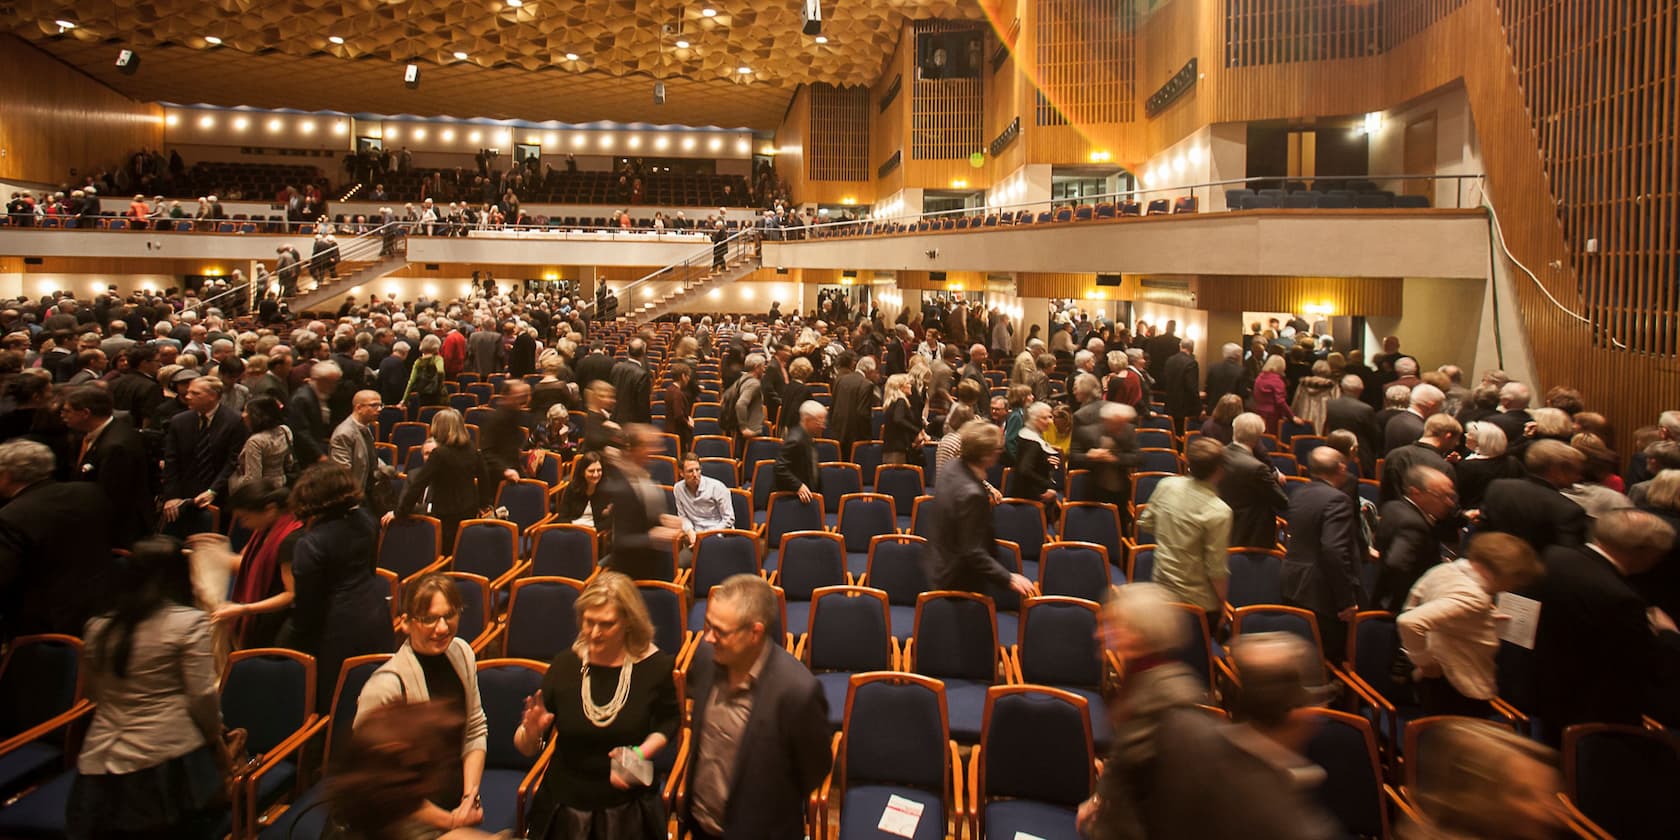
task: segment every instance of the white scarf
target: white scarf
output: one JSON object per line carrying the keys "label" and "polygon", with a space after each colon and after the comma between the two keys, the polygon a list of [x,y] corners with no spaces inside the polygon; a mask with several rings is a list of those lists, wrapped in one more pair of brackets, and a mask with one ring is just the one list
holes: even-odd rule
{"label": "white scarf", "polygon": [[1029,426],[1023,426],[1018,434],[1018,438],[1036,442],[1047,455],[1060,455],[1060,451],[1043,440],[1039,433]]}

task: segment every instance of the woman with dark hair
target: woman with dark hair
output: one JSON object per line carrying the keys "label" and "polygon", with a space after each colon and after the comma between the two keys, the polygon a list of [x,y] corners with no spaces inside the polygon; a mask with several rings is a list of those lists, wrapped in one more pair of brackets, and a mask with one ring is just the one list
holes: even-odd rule
{"label": "woman with dark hair", "polygon": [[296,468],[292,452],[293,438],[291,429],[283,424],[284,412],[279,402],[270,397],[257,397],[248,401],[244,408],[243,417],[251,433],[241,450],[234,473],[229,480],[229,492],[235,492],[246,485],[268,482],[283,488],[287,486],[290,473]]}
{"label": "woman with dark hair", "polygon": [[292,559],[296,544],[302,537],[302,523],[288,510],[288,490],[270,480],[244,483],[230,493],[228,503],[236,520],[251,533],[241,553],[230,600],[212,611],[212,621],[218,624],[233,622],[234,649],[273,647],[286,637],[295,591]]}
{"label": "woman with dark hair", "polygon": [[440,520],[443,552],[453,551],[455,535],[461,521],[476,518],[491,500],[492,482],[485,479],[486,469],[480,451],[473,446],[461,415],[453,409],[443,409],[433,417],[429,438],[423,446],[426,461],[412,477],[395,511],[384,514],[383,523],[409,516],[424,497],[428,513]]}
{"label": "woman with dark hair", "polygon": [[372,517],[362,505],[361,489],[346,468],[331,461],[310,467],[299,479],[290,496],[293,514],[305,523],[306,530],[293,549],[294,605],[294,648],[317,657],[317,709],[327,711],[343,660],[358,655],[390,652],[393,640],[389,618],[387,585],[375,574],[378,529]]}
{"label": "woman with dark hair", "polygon": [[368,679],[358,697],[355,724],[359,729],[369,713],[385,707],[436,701],[447,705],[452,718],[465,724],[451,728],[459,748],[453,756],[439,755],[439,762],[449,767],[407,816],[417,829],[414,835],[427,836],[483,822],[484,814],[479,792],[486,760],[488,727],[479,692],[476,657],[469,643],[458,635],[464,599],[453,580],[442,574],[429,574],[410,584],[403,600],[403,634],[407,637],[397,652]]}
{"label": "woman with dark hair", "polygon": [[149,537],[134,544],[132,556],[120,565],[115,609],[88,621],[85,630],[84,673],[87,697],[97,705],[80,753],[66,811],[68,835],[74,838],[134,837],[212,838],[232,763],[223,736],[209,617],[195,606],[189,562],[178,541],[168,537]]}
{"label": "woman with dark hair", "polygon": [[604,528],[604,507],[610,502],[605,493],[598,492],[604,472],[601,453],[587,452],[574,459],[572,474],[560,493],[556,521]]}
{"label": "woman with dark hair", "polygon": [[327,782],[326,801],[336,825],[344,830],[346,837],[362,840],[413,840],[419,836],[441,840],[489,840],[493,836],[473,828],[456,829],[443,834],[416,819],[415,814],[429,802],[428,798],[443,782],[442,777],[453,769],[452,757],[457,753],[464,716],[445,702],[435,701],[404,706],[378,707],[360,716],[342,754],[334,753],[339,766]]}

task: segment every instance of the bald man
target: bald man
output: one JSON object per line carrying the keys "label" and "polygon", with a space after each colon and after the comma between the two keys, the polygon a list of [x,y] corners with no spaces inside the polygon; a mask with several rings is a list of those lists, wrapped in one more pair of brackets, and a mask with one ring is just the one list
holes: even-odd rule
{"label": "bald man", "polygon": [[375,390],[360,390],[353,395],[351,412],[335,429],[330,437],[329,454],[331,460],[346,467],[363,491],[365,497],[372,488],[372,479],[379,464],[376,449],[373,427],[383,406],[381,394]]}
{"label": "bald man", "polygon": [[1358,572],[1364,559],[1356,508],[1344,485],[1351,479],[1342,453],[1323,445],[1308,454],[1310,483],[1296,491],[1290,498],[1287,515],[1289,540],[1282,568],[1282,591],[1284,604],[1309,610],[1316,614],[1325,650],[1333,655],[1346,647],[1348,624],[1365,601]]}

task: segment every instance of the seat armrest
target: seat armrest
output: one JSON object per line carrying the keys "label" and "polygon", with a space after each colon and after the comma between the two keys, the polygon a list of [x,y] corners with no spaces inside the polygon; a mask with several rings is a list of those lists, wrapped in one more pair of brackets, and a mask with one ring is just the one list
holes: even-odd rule
{"label": "seat armrest", "polygon": [[[948,818],[948,824],[957,840],[962,840],[963,834],[964,817],[968,812],[965,808],[963,793],[963,767],[957,743],[953,740],[948,742],[951,765],[951,801]],[[980,748],[976,746],[975,755],[971,760],[971,767],[978,755]],[[978,840],[977,832],[974,840]]]}
{"label": "seat armrest", "polygon": [[80,718],[89,714],[94,710],[95,705],[90,699],[80,699],[71,708],[0,743],[0,757],[9,754],[24,745],[42,738],[56,730],[68,726]]}
{"label": "seat armrest", "polygon": [[[841,761],[844,731],[834,733],[831,740],[832,761],[830,770],[819,787],[816,799],[817,818],[822,840],[828,838],[828,811],[835,777],[841,765]],[[817,840],[816,834],[812,840]]]}
{"label": "seat armrest", "polygon": [[516,791],[516,806],[514,836],[519,837],[526,833],[526,816],[529,804],[536,788],[545,774],[556,748],[557,739],[550,739],[549,743],[539,755],[529,771],[522,779]]}
{"label": "seat armrest", "polygon": [[676,814],[679,781],[686,771],[686,765],[690,756],[690,732],[687,727],[679,728],[678,739],[674,747],[678,751],[669,776],[662,791],[662,795],[669,813]]}
{"label": "seat armrest", "polygon": [[1004,676],[1006,684],[1024,684],[1020,662],[1019,645],[1012,645],[1004,649],[1003,653],[1004,665]]}
{"label": "seat armrest", "polygon": [[1559,793],[1557,797],[1569,828],[1576,836],[1585,840],[1614,840],[1614,836],[1598,825],[1580,811],[1567,794]]}
{"label": "seat armrest", "polygon": [[[966,805],[962,810],[968,824],[969,836],[977,840],[982,836],[979,800],[980,800],[978,773],[982,756],[982,746],[976,745],[970,753],[967,776],[967,789],[969,793]],[[962,836],[960,830],[956,836],[961,840]]]}

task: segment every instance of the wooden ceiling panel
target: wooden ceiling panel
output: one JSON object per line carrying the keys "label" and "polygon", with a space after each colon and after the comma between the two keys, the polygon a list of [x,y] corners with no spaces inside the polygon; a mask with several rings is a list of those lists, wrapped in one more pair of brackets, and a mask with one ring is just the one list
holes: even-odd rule
{"label": "wooden ceiling panel", "polygon": [[[982,19],[978,0],[852,0],[824,3],[826,45],[802,34],[799,0],[698,0],[689,4],[670,0],[528,0],[516,9],[499,0],[107,0],[16,0],[12,31],[121,92],[140,100],[366,113],[538,120],[644,122],[774,129],[798,84],[868,85],[876,81],[906,19]],[[143,65],[132,77],[118,73],[113,61],[122,46],[139,50]],[[404,89],[400,65],[413,60],[423,65],[420,89]],[[658,78],[667,86],[667,105],[653,106],[651,82]],[[61,32],[60,18],[78,24]]]}

